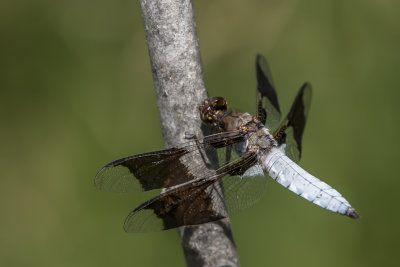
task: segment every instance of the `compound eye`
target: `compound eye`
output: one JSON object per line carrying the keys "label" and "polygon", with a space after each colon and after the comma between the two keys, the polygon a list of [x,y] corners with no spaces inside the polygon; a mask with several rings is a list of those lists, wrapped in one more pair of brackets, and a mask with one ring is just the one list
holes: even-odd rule
{"label": "compound eye", "polygon": [[215,101],[214,105],[217,110],[226,110],[227,108],[227,104],[225,99],[221,97],[217,97],[214,99]]}

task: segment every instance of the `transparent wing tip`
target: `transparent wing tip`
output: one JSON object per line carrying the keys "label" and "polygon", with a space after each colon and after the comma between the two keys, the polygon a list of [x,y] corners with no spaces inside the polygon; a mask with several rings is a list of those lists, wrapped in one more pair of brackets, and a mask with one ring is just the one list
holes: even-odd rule
{"label": "transparent wing tip", "polygon": [[346,215],[350,217],[350,218],[357,219],[360,217],[360,216],[356,210],[354,208],[350,207],[349,207],[346,212]]}

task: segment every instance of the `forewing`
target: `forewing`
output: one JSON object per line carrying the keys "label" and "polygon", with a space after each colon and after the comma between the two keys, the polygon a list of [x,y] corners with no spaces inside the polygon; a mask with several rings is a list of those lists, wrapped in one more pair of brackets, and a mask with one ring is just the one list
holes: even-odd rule
{"label": "forewing", "polygon": [[165,230],[185,225],[194,225],[219,220],[228,216],[224,209],[225,205],[222,191],[217,182],[223,177],[227,175],[241,175],[253,165],[257,159],[255,152],[248,154],[223,166],[215,171],[213,176],[201,177],[169,189],[165,192],[153,198],[139,206],[131,212],[125,220],[124,229],[128,232],[144,232]]}
{"label": "forewing", "polygon": [[288,114],[277,130],[274,133],[274,138],[278,141],[279,145],[285,145],[285,151],[286,155],[294,161],[297,162],[301,159],[302,145],[302,138],[310,106],[312,91],[310,83],[305,83],[300,89],[296,97]]}
{"label": "forewing", "polygon": [[270,70],[267,62],[265,58],[261,55],[257,55],[256,59],[257,91],[256,104],[257,105],[256,114],[256,118],[258,119],[265,125],[270,129],[275,130],[279,125],[281,118],[281,113],[276,91],[273,82]]}
{"label": "forewing", "polygon": [[201,141],[194,140],[180,147],[130,156],[109,163],[98,172],[95,178],[95,186],[102,191],[125,193],[129,193],[169,187],[184,183],[199,177],[199,173],[204,177],[208,171],[202,158],[211,153],[217,153],[217,149],[232,145],[242,141],[244,136],[238,134],[238,132],[225,132],[207,136]]}
{"label": "forewing", "polygon": [[136,155],[123,158],[109,163],[98,172],[95,178],[95,186],[100,190],[105,191],[123,193],[128,193],[140,191],[145,191],[162,187],[170,184],[172,179],[177,183],[186,181],[184,179],[190,179],[187,174],[187,167],[179,160],[185,155],[190,154],[194,149],[193,145],[182,148],[175,148]]}

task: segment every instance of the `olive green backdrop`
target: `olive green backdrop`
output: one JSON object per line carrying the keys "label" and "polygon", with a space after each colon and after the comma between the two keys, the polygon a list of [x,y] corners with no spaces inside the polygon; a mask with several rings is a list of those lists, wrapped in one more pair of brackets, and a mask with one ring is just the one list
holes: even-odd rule
{"label": "olive green backdrop", "polygon": [[[93,187],[94,174],[106,163],[119,157],[164,148],[145,38],[138,1],[118,0],[114,1],[2,0],[0,6],[0,266],[184,266],[185,262],[176,230],[146,234],[125,234],[121,225],[127,213],[152,194],[124,195],[100,192]],[[264,54],[269,61],[283,111],[287,111],[300,85],[306,80],[312,83],[314,91],[309,118],[304,137],[303,167],[339,190],[360,213],[362,219],[354,220],[329,212],[309,203],[270,180],[267,195],[258,205],[232,217],[232,227],[242,266],[394,266],[399,260],[399,205],[400,65],[400,3],[395,0],[326,1],[204,0],[194,2],[205,80],[210,95],[226,97],[231,105],[242,110],[254,111],[255,80],[254,59],[257,52]]]}

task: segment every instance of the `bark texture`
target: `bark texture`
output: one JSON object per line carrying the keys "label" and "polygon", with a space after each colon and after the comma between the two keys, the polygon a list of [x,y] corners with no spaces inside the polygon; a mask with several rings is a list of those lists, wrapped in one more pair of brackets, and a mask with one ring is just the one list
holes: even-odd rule
{"label": "bark texture", "polygon": [[[208,96],[204,85],[198,41],[192,4],[191,0],[140,0],[150,59],[162,127],[162,131],[166,147],[172,147],[187,141],[187,137],[193,135],[199,137],[203,136],[198,108],[199,104]],[[180,227],[179,231],[182,245],[188,266],[238,266],[239,263],[228,218],[220,221],[194,226]]]}

